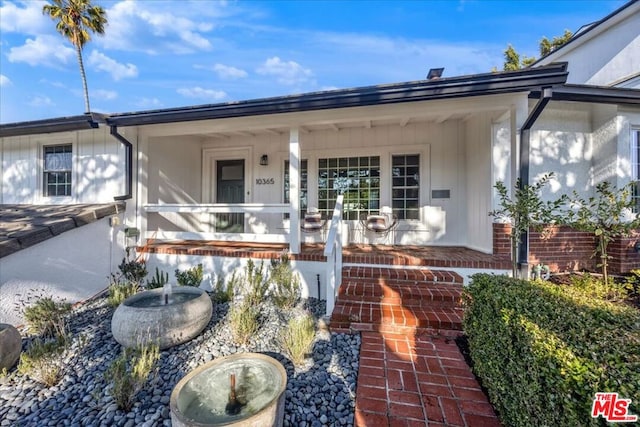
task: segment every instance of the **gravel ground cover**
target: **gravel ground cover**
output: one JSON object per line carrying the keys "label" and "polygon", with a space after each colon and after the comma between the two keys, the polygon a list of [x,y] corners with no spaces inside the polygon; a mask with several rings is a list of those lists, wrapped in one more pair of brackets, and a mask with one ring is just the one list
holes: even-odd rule
{"label": "gravel ground cover", "polygon": [[[232,340],[228,317],[229,303],[215,304],[212,319],[201,335],[190,342],[162,351],[155,375],[137,397],[137,401],[131,411],[125,412],[118,409],[110,393],[110,384],[102,377],[109,365],[121,353],[121,348],[111,335],[110,326],[113,309],[106,304],[106,298],[100,297],[75,309],[67,320],[72,342],[61,356],[63,361],[63,377],[57,385],[48,388],[13,370],[7,375],[0,378],[0,426],[170,426],[169,400],[171,392],[179,380],[191,370],[216,358],[240,352],[258,352],[267,354],[280,361],[287,371],[288,381],[286,392],[285,425],[298,427],[349,426],[354,424],[355,389],[357,377],[360,340],[359,335],[337,334],[322,330],[318,331],[312,351],[304,366],[294,367],[280,347],[278,335],[290,318],[303,310],[302,306],[292,310],[281,310],[269,303],[260,304],[261,328],[248,345],[238,346]],[[302,302],[303,307],[318,316],[324,313],[324,302],[312,298]],[[23,340],[23,350],[33,337],[28,337]]]}

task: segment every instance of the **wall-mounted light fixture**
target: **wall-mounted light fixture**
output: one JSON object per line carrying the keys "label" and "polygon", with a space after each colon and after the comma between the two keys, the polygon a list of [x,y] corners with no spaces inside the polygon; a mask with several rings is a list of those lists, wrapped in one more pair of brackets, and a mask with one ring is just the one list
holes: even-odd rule
{"label": "wall-mounted light fixture", "polygon": [[268,156],[269,155],[265,154],[260,157],[260,165],[265,166],[269,165],[268,164]]}

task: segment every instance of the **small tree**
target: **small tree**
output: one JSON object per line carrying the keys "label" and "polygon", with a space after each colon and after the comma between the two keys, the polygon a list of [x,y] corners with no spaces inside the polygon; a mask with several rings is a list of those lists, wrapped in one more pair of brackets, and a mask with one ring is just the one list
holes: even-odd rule
{"label": "small tree", "polygon": [[629,236],[633,230],[640,227],[640,219],[637,214],[632,214],[632,210],[635,204],[632,194],[632,183],[620,189],[605,181],[595,186],[596,195],[585,200],[574,192],[571,202],[572,209],[568,214],[568,224],[579,230],[594,233],[597,243],[594,256],[599,256],[600,260],[598,266],[602,268],[604,283],[608,285],[608,261],[610,257],[607,252],[608,244],[617,238]]}
{"label": "small tree", "polygon": [[508,219],[511,225],[510,241],[511,245],[512,273],[514,278],[518,276],[517,259],[518,248],[521,242],[521,235],[532,227],[539,228],[546,224],[555,222],[558,218],[556,213],[565,200],[565,196],[553,201],[542,201],[539,193],[552,177],[553,173],[545,174],[535,185],[522,185],[518,178],[512,198],[503,182],[499,181],[494,186],[498,193],[500,208],[489,213],[492,216]]}

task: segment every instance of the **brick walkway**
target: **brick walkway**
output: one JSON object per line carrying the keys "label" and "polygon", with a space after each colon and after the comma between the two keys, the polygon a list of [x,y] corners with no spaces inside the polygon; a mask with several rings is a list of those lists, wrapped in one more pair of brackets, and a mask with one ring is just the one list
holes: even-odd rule
{"label": "brick walkway", "polygon": [[395,426],[410,427],[416,426],[429,427],[443,426],[500,427],[498,419],[454,341],[450,339],[425,335],[413,337],[405,334],[397,335],[372,332],[362,332],[362,339],[356,401],[356,426],[363,427]]}

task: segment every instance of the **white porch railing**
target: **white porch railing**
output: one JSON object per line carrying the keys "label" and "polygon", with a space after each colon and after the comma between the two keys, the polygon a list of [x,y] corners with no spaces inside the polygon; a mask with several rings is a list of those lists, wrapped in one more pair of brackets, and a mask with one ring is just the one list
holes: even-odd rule
{"label": "white porch railing", "polygon": [[[159,204],[146,204],[142,206],[147,213],[172,214],[185,214],[202,215],[235,213],[242,214],[258,214],[262,215],[291,213],[291,206],[287,204],[276,203],[270,204],[253,203],[231,204],[212,203],[208,204],[187,204],[161,203]],[[271,243],[290,243],[290,229],[280,226],[281,233],[234,233],[212,232],[182,231],[143,230],[144,237],[171,240],[181,239],[188,240],[218,240],[252,242]]]}
{"label": "white porch railing", "polygon": [[336,291],[341,284],[342,278],[342,224],[343,202],[343,195],[338,195],[332,216],[324,252],[327,261],[326,272],[326,315],[330,316],[333,310],[335,303]]}

